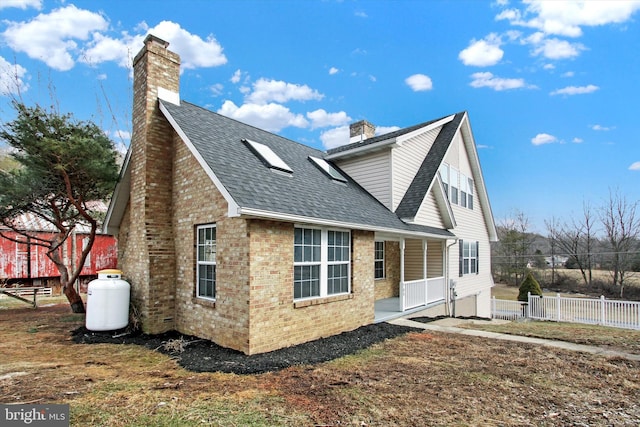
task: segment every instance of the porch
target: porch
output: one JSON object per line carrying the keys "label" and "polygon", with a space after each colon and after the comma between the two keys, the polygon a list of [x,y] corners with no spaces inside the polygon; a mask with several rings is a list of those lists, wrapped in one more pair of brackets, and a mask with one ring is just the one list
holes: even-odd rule
{"label": "porch", "polygon": [[409,314],[425,310],[445,303],[445,299],[447,294],[446,282],[444,277],[437,277],[424,280],[416,280],[405,282],[401,285],[400,293],[401,297],[396,297],[386,298],[375,301],[374,308],[374,323],[383,322]]}

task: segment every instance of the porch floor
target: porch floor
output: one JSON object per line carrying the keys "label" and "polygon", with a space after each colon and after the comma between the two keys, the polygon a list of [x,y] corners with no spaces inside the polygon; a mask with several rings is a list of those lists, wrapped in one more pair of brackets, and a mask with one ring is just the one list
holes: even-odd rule
{"label": "porch floor", "polygon": [[406,311],[400,311],[400,299],[397,297],[393,298],[388,298],[375,301],[374,306],[374,311],[375,315],[374,319],[374,323],[378,323],[387,321],[421,311],[441,303],[440,301],[434,304],[422,305]]}

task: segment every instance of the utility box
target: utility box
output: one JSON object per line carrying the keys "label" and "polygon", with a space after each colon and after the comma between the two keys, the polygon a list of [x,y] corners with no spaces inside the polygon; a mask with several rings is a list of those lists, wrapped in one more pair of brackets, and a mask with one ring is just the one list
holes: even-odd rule
{"label": "utility box", "polygon": [[129,319],[130,284],[126,281],[121,279],[122,271],[113,269],[98,271],[98,278],[90,282],[88,286],[87,297],[86,320],[86,329],[93,331],[107,331],[116,330],[124,328],[128,325]]}

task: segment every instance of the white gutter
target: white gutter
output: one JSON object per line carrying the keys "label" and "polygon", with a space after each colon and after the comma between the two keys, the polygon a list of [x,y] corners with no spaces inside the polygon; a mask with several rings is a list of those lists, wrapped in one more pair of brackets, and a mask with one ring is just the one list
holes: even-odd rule
{"label": "white gutter", "polygon": [[357,223],[353,223],[340,221],[322,219],[262,210],[250,208],[238,208],[237,216],[243,216],[268,219],[273,219],[288,222],[312,224],[333,227],[358,230],[372,231],[380,233],[387,233],[396,235],[400,235],[408,237],[414,237],[418,236],[430,238],[445,239],[458,238],[451,236],[446,236],[437,234],[415,231],[384,227],[365,225]]}

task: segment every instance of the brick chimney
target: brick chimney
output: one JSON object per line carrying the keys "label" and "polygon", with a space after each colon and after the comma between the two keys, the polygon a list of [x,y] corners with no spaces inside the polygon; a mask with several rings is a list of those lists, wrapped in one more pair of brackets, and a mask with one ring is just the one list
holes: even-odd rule
{"label": "brick chimney", "polygon": [[122,223],[128,225],[120,232],[119,239],[123,247],[119,249],[121,268],[132,286],[132,302],[136,304],[140,312],[144,333],[158,333],[174,329],[175,305],[175,249],[171,230],[172,216],[172,190],[173,138],[174,132],[159,108],[158,93],[173,94],[173,99],[178,99],[180,68],[180,56],[166,49],[170,43],[150,34],[144,41],[144,46],[134,59],[133,64],[134,69],[133,130],[131,141],[131,179],[129,205]]}
{"label": "brick chimney", "polygon": [[375,135],[375,126],[369,122],[365,120],[361,120],[350,125],[350,143],[361,142]]}

